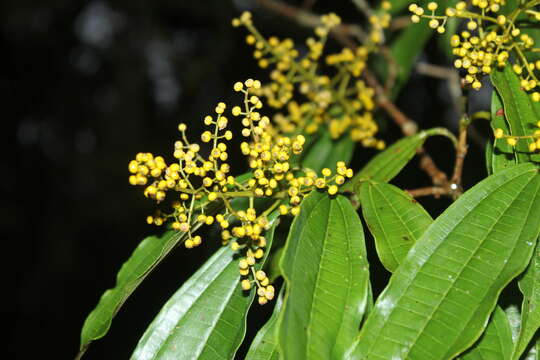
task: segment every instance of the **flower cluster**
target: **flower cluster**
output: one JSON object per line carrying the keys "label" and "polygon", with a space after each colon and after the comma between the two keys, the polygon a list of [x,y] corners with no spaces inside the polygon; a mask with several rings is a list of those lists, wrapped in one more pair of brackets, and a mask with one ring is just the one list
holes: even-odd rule
{"label": "flower cluster", "polygon": [[523,22],[522,15],[534,21],[540,20],[540,13],[534,10],[535,1],[530,1],[513,10],[508,16],[499,13],[506,0],[472,0],[469,5],[466,1],[459,1],[455,7],[449,7],[444,10],[444,14],[437,15],[438,4],[434,2],[427,3],[427,11],[415,4],[410,4],[409,9],[413,14],[411,18],[413,22],[419,22],[421,18],[429,19],[429,26],[441,33],[445,33],[445,24],[449,18],[459,18],[465,20],[467,29],[458,34],[454,34],[450,39],[453,53],[457,58],[454,64],[456,68],[466,70],[465,82],[478,91],[481,87],[480,76],[492,73],[493,67],[504,67],[512,57],[516,60],[512,67],[514,71],[520,78],[522,89],[531,92],[531,96],[534,101],[540,101],[539,82],[535,72],[540,69],[540,62],[532,63],[526,58],[528,53],[538,51],[533,38],[523,31],[520,27]]}
{"label": "flower cluster", "polygon": [[[246,43],[254,47],[253,55],[261,68],[272,68],[270,75],[271,82],[259,89],[256,94],[265,98],[268,105],[280,110],[273,119],[280,133],[287,134],[295,134],[299,133],[314,134],[322,127],[335,139],[347,134],[354,140],[367,147],[385,148],[384,142],[376,138],[378,127],[372,115],[374,108],[374,90],[366,85],[360,78],[365,67],[369,53],[377,49],[377,44],[382,41],[382,29],[389,26],[390,20],[388,13],[370,16],[371,30],[368,43],[353,50],[346,48],[339,53],[322,56],[329,32],[341,22],[339,17],[332,13],[320,17],[320,25],[314,29],[315,36],[306,40],[307,51],[303,55],[296,48],[292,39],[265,38],[258,31],[253,24],[250,12],[244,12],[240,17],[233,20],[233,26],[244,26],[249,32],[246,38]],[[319,70],[324,67],[328,67],[329,76]],[[389,9],[389,2],[385,2],[383,9]]]}
{"label": "flower cluster", "polygon": [[[228,128],[229,120],[226,115],[227,106],[220,101],[214,109],[215,114],[206,116],[203,121],[210,129],[201,134],[202,145],[189,141],[186,133],[187,124],[180,124],[178,128],[182,136],[174,145],[174,162],[168,165],[163,157],[141,152],[129,164],[129,183],[145,186],[144,195],[160,203],[170,197],[172,212],[158,212],[146,219],[149,224],[161,225],[170,220],[173,229],[187,233],[186,247],[191,248],[200,245],[202,240],[199,235],[193,236],[192,232],[202,225],[211,225],[217,223],[220,227],[223,244],[242,254],[239,264],[243,289],[249,289],[253,281],[258,285],[259,303],[263,304],[274,297],[274,290],[263,271],[256,272],[253,265],[265,255],[266,241],[263,233],[271,225],[267,217],[272,213],[297,215],[300,210],[299,206],[305,195],[314,189],[324,190],[333,195],[338,192],[338,187],[354,174],[343,162],[338,162],[335,173],[326,167],[320,176],[313,171],[296,165],[295,157],[302,153],[305,139],[301,134],[292,137],[282,136],[267,117],[259,112],[263,105],[259,97],[255,95],[262,86],[259,80],[248,79],[234,84],[234,90],[243,94],[243,105],[231,107],[231,115],[243,125],[241,135],[245,140],[239,146],[251,169],[249,176],[232,176],[227,142],[233,138],[233,133]],[[218,202],[224,205],[224,211],[216,214],[209,211],[209,204]],[[257,208],[254,202],[257,197],[274,201],[262,209]],[[237,197],[249,199],[247,207],[239,209],[234,201]]]}
{"label": "flower cluster", "polygon": [[[518,141],[523,140],[528,141],[528,148],[530,152],[540,151],[540,129],[534,131],[533,135],[517,136],[505,134],[503,129],[497,128],[494,132],[494,137],[497,139],[506,139],[507,144],[513,147],[517,145]],[[540,121],[535,125],[540,128]]]}

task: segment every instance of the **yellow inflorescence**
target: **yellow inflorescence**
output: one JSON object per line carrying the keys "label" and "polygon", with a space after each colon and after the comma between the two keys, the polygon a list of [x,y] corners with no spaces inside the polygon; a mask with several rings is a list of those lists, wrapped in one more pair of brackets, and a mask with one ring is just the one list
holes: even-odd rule
{"label": "yellow inflorescence", "polygon": [[540,150],[540,120],[536,125],[539,129],[534,131],[533,135],[519,136],[508,135],[504,133],[504,130],[500,128],[494,129],[494,137],[497,139],[506,139],[507,144],[511,146],[516,146],[519,140],[526,140],[529,144],[527,149],[531,152],[535,152]]}
{"label": "yellow inflorescence", "polygon": [[[316,132],[324,125],[333,139],[349,134],[353,140],[360,142],[363,146],[381,149],[385,146],[384,142],[376,138],[378,128],[371,114],[375,107],[374,98],[374,90],[366,85],[360,78],[365,67],[369,53],[376,50],[383,37],[383,29],[389,26],[390,16],[385,12],[370,17],[371,31],[366,44],[353,50],[346,48],[340,52],[323,56],[324,49],[329,32],[342,21],[336,14],[331,13],[320,18],[320,25],[315,28],[315,36],[306,39],[307,51],[303,56],[296,48],[292,39],[265,38],[258,31],[253,24],[250,12],[244,12],[240,17],[233,20],[233,26],[244,26],[250,33],[246,38],[246,43],[254,47],[253,55],[261,68],[272,68],[270,75],[271,82],[258,90],[256,94],[265,98],[269,106],[283,110],[276,114],[273,120],[281,134],[307,133],[312,134]],[[332,77],[320,72],[323,66],[328,69]],[[382,8],[386,10],[390,9],[390,3],[385,1]]]}
{"label": "yellow inflorescence", "polygon": [[[210,145],[209,154],[203,155],[202,146],[187,139],[187,124],[180,124],[178,128],[181,134],[181,140],[176,141],[173,155],[176,161],[168,165],[163,157],[141,152],[129,164],[129,184],[145,186],[144,195],[160,204],[167,198],[171,199],[172,211],[168,213],[158,212],[146,219],[149,224],[161,225],[169,221],[173,229],[187,233],[188,237],[184,244],[188,249],[200,245],[202,240],[199,235],[193,236],[192,232],[201,225],[211,225],[216,223],[220,226],[223,244],[243,254],[239,264],[243,288],[247,290],[254,281],[258,287],[259,303],[263,304],[274,297],[274,290],[263,271],[255,271],[254,264],[264,256],[266,244],[264,233],[269,226],[268,215],[275,210],[282,215],[297,215],[300,210],[299,206],[305,195],[314,189],[326,190],[330,195],[337,194],[339,186],[354,174],[343,162],[338,162],[334,173],[325,167],[319,177],[314,171],[296,166],[294,157],[302,153],[305,139],[301,134],[290,137],[281,135],[274,127],[268,117],[259,113],[263,105],[257,94],[262,86],[259,80],[248,79],[234,84],[234,90],[243,94],[244,100],[242,106],[234,106],[231,110],[232,116],[243,124],[241,135],[246,140],[239,145],[252,171],[250,179],[243,180],[231,175],[227,142],[233,138],[233,133],[228,129],[227,106],[223,103],[218,103],[214,110],[215,114],[206,116],[202,121],[210,129],[201,133],[201,141]],[[274,199],[273,203],[261,211],[256,210],[254,203],[255,198]],[[208,213],[208,203],[219,201],[225,205],[223,213]],[[237,209],[231,201],[236,198],[248,198],[250,204],[244,209]]]}
{"label": "yellow inflorescence", "polygon": [[458,34],[453,35],[450,40],[453,52],[457,57],[454,64],[456,68],[466,70],[464,81],[477,91],[482,85],[480,79],[482,75],[490,74],[494,67],[504,67],[513,54],[517,62],[512,66],[514,72],[520,77],[522,89],[531,92],[531,98],[535,101],[540,101],[539,82],[534,70],[540,70],[540,60],[533,64],[527,60],[525,53],[538,50],[532,37],[523,32],[516,20],[520,14],[524,14],[536,21],[540,20],[540,13],[535,10],[531,4],[535,1],[530,1],[519,7],[507,16],[498,14],[501,8],[505,4],[505,0],[471,0],[470,4],[464,1],[458,2],[455,7],[445,8],[442,14],[437,15],[438,4],[434,2],[428,3],[427,10],[415,4],[409,5],[409,9],[413,14],[410,19],[417,24],[423,18],[429,19],[429,26],[441,33],[445,33],[445,24],[449,18],[456,18],[465,19],[467,29]]}

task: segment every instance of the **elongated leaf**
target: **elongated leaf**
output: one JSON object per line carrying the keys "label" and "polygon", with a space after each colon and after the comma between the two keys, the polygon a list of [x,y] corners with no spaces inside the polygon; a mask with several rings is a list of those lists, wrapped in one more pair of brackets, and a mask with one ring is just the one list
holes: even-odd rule
{"label": "elongated leaf", "polygon": [[91,342],[102,337],[107,333],[113,318],[125,301],[138,286],[155,267],[175,246],[183,241],[185,237],[185,233],[169,231],[160,237],[152,236],[145,238],[135,250],[131,256],[122,266],[117,276],[116,286],[106,291],[102,296],[97,306],[89,315],[85,321],[82,331],[81,338],[81,350],[79,356],[83,356],[82,355]]}
{"label": "elongated leaf", "polygon": [[411,247],[425,231],[433,221],[431,217],[417,201],[402,190],[390,184],[382,183],[365,182],[361,187],[360,198],[363,214],[367,224],[375,239],[376,250],[381,262],[388,271],[394,272],[406,256]]}
{"label": "elongated leaf", "polygon": [[[171,231],[160,237],[153,236],[145,238],[139,245],[128,260],[122,266],[118,274],[115,287],[105,291],[95,309],[86,318],[81,334],[80,351],[76,358],[81,358],[91,342],[104,336],[108,331],[114,317],[127,299],[148,275],[169,253],[172,249],[185,240],[186,234]],[[197,207],[205,207],[207,214],[212,214],[222,206],[219,202],[208,203],[208,198],[204,197],[198,201]],[[237,176],[236,181],[243,184],[252,177],[252,172]],[[196,231],[202,224],[195,221],[192,225],[192,232]]]}
{"label": "elongated leaf", "polygon": [[348,182],[346,186],[355,186],[358,190],[361,182],[365,180],[371,180],[384,182],[389,181],[399,173],[412,158],[425,141],[428,136],[423,132],[418,134],[401,139],[374,157]]}
{"label": "elongated leaf", "polygon": [[283,308],[279,321],[279,333],[278,337],[280,352],[285,359],[321,359],[342,358],[344,352],[357,332],[366,306],[369,280],[368,266],[361,222],[349,201],[341,195],[332,200],[327,194],[314,191],[303,200],[300,214],[294,219],[281,262],[282,271],[287,287]]}
{"label": "elongated leaf", "polygon": [[[131,358],[132,360],[185,359],[232,359],[245,334],[247,312],[255,294],[255,288],[248,294],[242,290],[239,279],[238,261],[234,256],[235,252],[228,247],[223,247],[212,256],[167,302],[141,338]],[[271,246],[277,216],[276,212],[268,218],[275,224],[266,233],[268,246]],[[258,269],[263,265],[265,258],[256,265]]]}
{"label": "elongated leaf", "polygon": [[[505,139],[494,139],[493,145],[493,149],[491,153],[491,159],[488,159],[491,163],[492,172],[495,173],[516,164],[517,162],[514,150],[510,145],[508,145]],[[496,91],[493,91],[491,105],[491,126],[494,132],[498,128],[503,129],[505,134],[511,133],[509,127],[504,115],[504,111],[501,98]]]}
{"label": "elongated leaf", "polygon": [[279,315],[282,308],[283,301],[284,287],[282,287],[274,308],[272,315],[265,325],[260,329],[252,343],[246,356],[245,360],[279,360],[279,353],[278,344],[276,336],[278,320]]}
{"label": "elongated leaf", "polygon": [[540,345],[539,341],[536,341],[532,347],[530,347],[530,349],[526,356],[525,355],[524,360],[539,360],[540,358]]}
{"label": "elongated leaf", "polygon": [[363,181],[370,180],[382,182],[388,182],[394,177],[403,169],[416,153],[419,148],[423,145],[428,136],[440,135],[446,132],[446,129],[434,128],[429,130],[421,132],[417,134],[403,138],[392,145],[371,159],[342,189],[346,191],[353,191],[358,194],[360,191],[360,186]]}
{"label": "elongated leaf", "polygon": [[523,271],[533,251],[540,227],[540,176],[532,163],[512,167],[489,177],[465,193],[434,221],[409,252],[405,260],[391,278],[390,283],[378,299],[372,312],[359,335],[351,357],[357,359],[450,359],[468,348],[481,334],[503,288],[516,276]]}
{"label": "elongated leaf", "polygon": [[482,360],[486,359],[497,360],[506,360],[511,358],[514,345],[512,339],[512,332],[508,320],[504,311],[497,305],[491,317],[487,327],[483,335],[470,351],[469,351],[461,358],[464,360]]}
{"label": "elongated leaf", "polygon": [[433,34],[433,30],[424,23],[414,24],[414,23],[407,26],[397,37],[392,43],[390,49],[390,53],[398,67],[398,74],[394,85],[391,90],[392,97],[395,98],[408,79],[413,67],[416,62],[419,55],[427,42]]}
{"label": "elongated leaf", "polygon": [[[494,71],[491,75],[491,79],[502,101],[504,109],[504,113],[509,126],[510,133],[515,136],[520,136],[531,135],[535,129],[535,125],[538,120],[529,95],[521,89],[519,77],[512,71],[510,63],[502,70]],[[529,139],[523,139],[519,141],[515,147],[518,162],[536,161],[540,161],[540,154],[529,154],[528,145],[535,140]]]}
{"label": "elongated leaf", "polygon": [[525,350],[527,346],[540,326],[540,248],[537,244],[537,246],[530,263],[522,278],[519,282],[519,287],[523,295],[523,301],[521,311],[521,327],[519,339],[516,347],[516,351],[514,355],[514,359],[518,359]]}

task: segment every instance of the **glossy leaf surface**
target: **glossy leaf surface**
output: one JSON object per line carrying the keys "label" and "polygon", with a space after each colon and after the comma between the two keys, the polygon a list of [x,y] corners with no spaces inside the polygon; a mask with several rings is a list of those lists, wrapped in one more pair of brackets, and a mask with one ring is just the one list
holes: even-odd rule
{"label": "glossy leaf surface", "polygon": [[283,300],[283,287],[276,302],[272,315],[265,325],[260,329],[253,341],[246,356],[245,360],[279,360],[279,350],[276,336],[277,332],[278,317],[282,308]]}
{"label": "glossy leaf surface", "polygon": [[514,356],[514,359],[519,359],[520,356],[524,351],[540,326],[540,248],[538,244],[528,267],[523,276],[519,282],[519,287],[523,295],[523,301],[521,309],[521,322],[520,333]]}
{"label": "glossy leaf surface", "polygon": [[183,241],[185,237],[185,233],[170,231],[160,237],[152,236],[146,238],[140,243],[131,256],[122,266],[118,274],[115,287],[106,291],[102,296],[97,306],[89,315],[85,321],[82,331],[81,338],[81,353],[84,352],[88,345],[93,341],[102,337],[108,332],[113,318],[125,301],[137,287],[155,267],[175,246]]}
{"label": "glossy leaf surface", "polygon": [[404,138],[391,145],[386,149],[375,156],[345,185],[345,189],[354,190],[358,193],[362,181],[371,180],[385,182],[389,181],[399,173],[403,169],[416,153],[416,152],[423,144],[428,136],[423,132],[418,134]]}
{"label": "glossy leaf surface", "polygon": [[[230,247],[222,247],[170,298],[150,325],[140,340],[131,358],[132,360],[183,359],[232,359],[245,334],[247,312],[253,299],[256,289],[246,292],[241,289],[238,261]],[[271,246],[274,226],[266,234],[268,246]],[[256,265],[256,269],[260,268],[265,261],[261,261]],[[277,213],[271,219],[275,221]]]}
{"label": "glossy leaf surface", "polygon": [[469,348],[481,334],[501,292],[508,282],[523,271],[533,251],[540,225],[540,177],[532,164],[522,164],[500,172],[487,178],[465,193],[440,216],[434,222],[416,243],[392,277],[389,284],[378,299],[372,312],[362,330],[350,356],[355,359],[450,359]]}
{"label": "glossy leaf surface", "polygon": [[376,250],[382,263],[387,270],[394,272],[406,256],[411,247],[433,221],[431,217],[417,201],[402,190],[390,184],[382,183],[365,182],[361,187],[360,196],[364,218],[375,240]]}
{"label": "glossy leaf surface", "polygon": [[342,358],[346,349],[356,334],[366,306],[369,280],[368,266],[361,221],[347,198],[341,196],[331,199],[328,194],[314,191],[303,200],[300,214],[295,216],[281,262],[281,267],[287,290],[281,315],[279,319],[279,333],[278,337],[280,352],[285,359],[319,359]]}
{"label": "glossy leaf surface", "polygon": [[[517,163],[514,150],[510,145],[508,145],[505,139],[493,139],[493,148],[491,152],[486,155],[491,157],[487,160],[490,164],[492,174],[502,170],[503,170]],[[491,105],[491,126],[493,131],[499,128],[503,130],[506,134],[510,133],[510,130],[504,115],[504,111],[502,101],[496,91],[493,91]]]}
{"label": "glossy leaf surface", "polygon": [[461,357],[464,360],[483,360],[487,359],[498,360],[506,360],[511,358],[514,345],[512,339],[512,333],[506,314],[501,308],[497,306],[492,314],[490,320],[484,333],[471,350]]}
{"label": "glossy leaf surface", "polygon": [[[509,63],[503,70],[495,71],[491,74],[491,79],[502,101],[505,117],[507,121],[511,135],[520,136],[531,135],[536,127],[537,117],[532,104],[529,94],[521,89],[520,81],[518,77],[511,68]],[[528,145],[534,140],[530,139],[522,139],[515,145],[515,150],[518,162],[536,161],[540,161],[540,154],[529,154]]]}

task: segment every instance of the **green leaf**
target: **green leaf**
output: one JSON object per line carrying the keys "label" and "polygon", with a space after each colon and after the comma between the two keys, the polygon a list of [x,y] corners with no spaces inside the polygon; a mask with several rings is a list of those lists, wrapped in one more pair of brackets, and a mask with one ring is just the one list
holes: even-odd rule
{"label": "green leaf", "polygon": [[416,24],[412,23],[405,28],[390,45],[390,55],[394,60],[398,68],[397,78],[394,85],[391,90],[392,97],[395,98],[408,79],[419,54],[433,34],[433,30],[424,22]]}
{"label": "green leaf", "polygon": [[[185,359],[232,359],[243,339],[245,334],[247,312],[257,290],[253,289],[248,294],[241,289],[238,261],[235,257],[235,252],[228,247],[222,247],[170,298],[142,336],[131,358],[132,360]],[[276,223],[277,213],[269,215],[274,225],[266,233],[268,246],[270,248]],[[264,259],[256,264],[256,269],[261,269]]]}
{"label": "green leaf", "polygon": [[539,341],[535,341],[534,345],[530,347],[529,351],[525,357],[524,360],[539,360],[540,358],[540,345]]}
{"label": "green leaf", "polygon": [[269,264],[268,269],[268,276],[271,282],[272,282],[281,276],[282,276],[281,269],[279,265],[284,249],[284,247],[280,247],[271,253],[270,256]]}
{"label": "green leaf", "polygon": [[[513,71],[509,63],[503,70],[494,71],[491,75],[492,82],[501,98],[503,104],[505,117],[508,123],[511,135],[520,136],[531,135],[536,127],[537,117],[532,104],[530,97],[525,91],[521,90],[520,81],[518,77]],[[518,162],[540,161],[540,154],[530,154],[527,146],[535,140],[529,139],[523,139],[517,142],[515,149]]]}
{"label": "green leaf", "polygon": [[401,139],[375,156],[347,183],[341,189],[345,191],[352,191],[359,194],[360,186],[363,181],[370,180],[382,182],[388,182],[400,172],[407,164],[421,147],[429,136],[440,135],[446,135],[447,129],[434,128]]}
{"label": "green leaf", "polygon": [[295,216],[281,262],[282,271],[287,287],[283,308],[279,321],[279,330],[278,337],[280,352],[285,359],[340,359],[357,332],[366,306],[369,280],[368,266],[361,222],[349,201],[343,195],[332,199],[325,193],[314,191],[303,200],[300,214]]}
{"label": "green leaf", "polygon": [[265,325],[260,329],[253,341],[246,356],[245,360],[279,360],[279,351],[276,336],[278,321],[278,317],[282,308],[283,300],[284,287],[282,287],[274,308],[272,315]]}
{"label": "green leaf", "polygon": [[504,311],[497,305],[492,315],[485,331],[479,340],[470,351],[469,351],[461,358],[464,360],[482,360],[486,359],[499,360],[505,360],[510,359],[514,345],[512,339],[512,332],[508,320]]}
{"label": "green leaf", "polygon": [[540,177],[536,168],[531,164],[522,164],[500,172],[487,178],[465,193],[434,221],[409,252],[407,257],[390,279],[389,284],[377,300],[375,307],[361,331],[352,352],[352,359],[450,359],[468,348],[481,334],[503,288],[516,276],[524,270],[533,251],[540,227]]}
{"label": "green leaf", "polygon": [[404,191],[390,184],[382,183],[365,182],[361,187],[360,196],[364,218],[375,240],[376,250],[381,262],[387,270],[393,273],[405,258],[409,250],[425,231],[433,221],[431,217],[420,204]]}
{"label": "green leaf", "polygon": [[348,135],[343,136],[339,139],[333,140],[328,132],[325,132],[323,136],[318,139],[309,149],[306,155],[302,161],[302,166],[313,170],[319,172],[324,168],[335,169],[337,161],[343,161],[348,164],[352,157],[355,144]]}
{"label": "green leaf", "polygon": [[181,233],[173,231],[169,231],[160,237],[154,236],[147,237],[140,243],[131,256],[122,266],[117,276],[116,287],[105,291],[96,307],[89,315],[85,321],[81,335],[81,349],[79,355],[80,358],[91,342],[104,336],[110,327],[113,318],[125,301],[138,286],[148,275],[165,257],[174,247],[185,239],[185,233]]}
{"label": "green leaf", "polygon": [[540,248],[538,244],[529,265],[523,276],[519,282],[519,287],[523,295],[523,301],[521,309],[521,327],[519,339],[516,346],[516,350],[514,355],[514,359],[518,359],[522,354],[540,326]]}
{"label": "green leaf", "polygon": [[[514,149],[509,145],[507,143],[505,139],[494,139],[493,148],[490,159],[492,171],[494,173],[505,169],[516,164],[516,159]],[[492,91],[491,112],[491,121],[490,123],[493,131],[499,128],[503,130],[505,134],[511,133],[504,115],[504,111],[501,98],[496,91]]]}
{"label": "green leaf", "polygon": [[491,141],[487,141],[486,144],[485,152],[486,170],[488,176],[493,174],[493,158],[494,154],[493,152],[494,150],[493,145]]}

